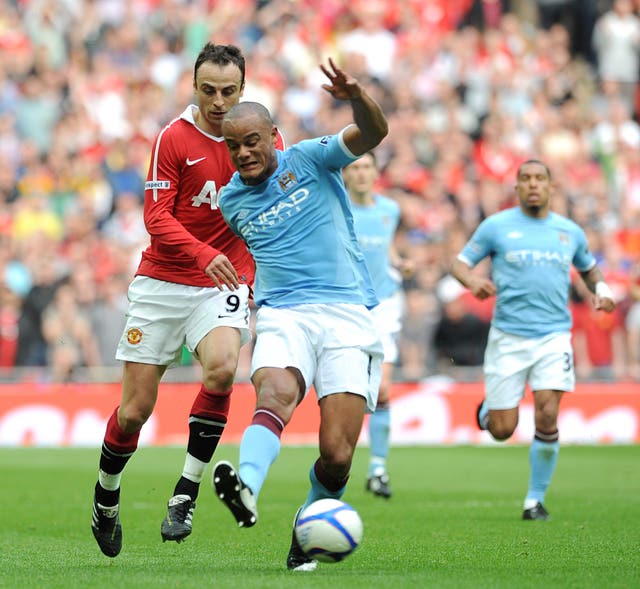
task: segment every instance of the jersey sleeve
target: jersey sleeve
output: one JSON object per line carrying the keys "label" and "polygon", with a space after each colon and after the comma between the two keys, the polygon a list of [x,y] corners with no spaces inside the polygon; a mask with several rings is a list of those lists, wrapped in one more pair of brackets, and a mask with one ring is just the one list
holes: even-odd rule
{"label": "jersey sleeve", "polygon": [[584,272],[588,271],[596,265],[596,260],[589,248],[587,237],[583,230],[577,225],[575,225],[576,250],[572,262],[576,269],[580,272]]}
{"label": "jersey sleeve", "polygon": [[471,238],[464,247],[458,256],[459,259],[471,267],[475,267],[481,260],[490,255],[493,251],[492,232],[490,228],[490,218],[483,221],[477,228]]}
{"label": "jersey sleeve", "polygon": [[319,169],[326,169],[336,171],[340,170],[347,165],[358,159],[359,156],[353,155],[344,142],[343,138],[344,128],[340,133],[302,141],[297,144],[299,150],[305,157],[314,162]]}
{"label": "jersey sleeve", "polygon": [[161,246],[184,254],[194,259],[199,269],[203,271],[213,259],[221,252],[202,242],[192,235],[174,216],[175,204],[179,194],[181,169],[186,158],[169,133],[160,133],[155,142],[145,187],[144,210],[144,220],[147,231]]}

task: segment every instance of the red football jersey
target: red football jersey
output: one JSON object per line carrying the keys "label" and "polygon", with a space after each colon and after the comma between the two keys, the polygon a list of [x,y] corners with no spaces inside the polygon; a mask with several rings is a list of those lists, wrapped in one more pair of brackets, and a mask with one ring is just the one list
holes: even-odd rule
{"label": "red football jersey", "polygon": [[[193,116],[194,106],[189,106],[180,116],[169,123],[156,137],[145,187],[144,221],[151,238],[149,247],[142,253],[142,259],[136,273],[165,281],[195,286],[213,286],[213,281],[203,272],[211,260],[220,253],[226,255],[238,273],[240,282],[251,285],[254,277],[254,263],[243,241],[228,228],[217,206],[217,193],[230,179],[234,170],[223,138],[206,134],[196,126]],[[284,145],[283,137],[279,135],[277,148],[282,149]]]}

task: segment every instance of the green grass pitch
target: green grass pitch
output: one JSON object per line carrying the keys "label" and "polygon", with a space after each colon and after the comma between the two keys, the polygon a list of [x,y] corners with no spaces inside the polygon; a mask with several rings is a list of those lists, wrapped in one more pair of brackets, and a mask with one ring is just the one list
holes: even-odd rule
{"label": "green grass pitch", "polygon": [[[284,563],[290,540],[292,516],[306,495],[308,468],[316,456],[316,449],[285,447],[272,468],[259,500],[260,522],[252,529],[240,530],[210,489],[208,469],[195,512],[193,533],[183,544],[162,543],[159,530],[166,504],[183,461],[183,448],[139,448],[124,474],[121,510],[125,544],[117,559],[102,556],[90,532],[91,497],[97,471],[98,449],[0,449],[0,587],[9,589],[220,588],[244,589],[263,588],[383,589],[464,588],[640,589],[640,446],[563,446],[557,469],[546,503],[553,518],[551,522],[522,522],[521,507],[528,476],[528,447],[520,446],[392,448],[389,464],[394,495],[388,502],[363,491],[368,449],[359,447],[345,500],[357,508],[364,522],[364,540],[356,552],[340,564],[321,564],[314,573],[288,572]],[[236,461],[237,447],[220,447],[215,458]]]}

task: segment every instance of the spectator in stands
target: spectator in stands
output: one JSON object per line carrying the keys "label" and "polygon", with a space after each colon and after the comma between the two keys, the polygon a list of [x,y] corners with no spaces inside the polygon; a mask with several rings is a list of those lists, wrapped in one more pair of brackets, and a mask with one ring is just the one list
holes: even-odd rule
{"label": "spectator in stands", "polygon": [[572,52],[583,57],[589,61],[593,61],[593,55],[591,48],[590,41],[597,13],[596,8],[596,0],[535,0],[538,7],[540,25],[546,30],[559,23],[567,28],[571,35],[572,41]]}
{"label": "spectator in stands", "polygon": [[343,34],[338,40],[338,49],[342,55],[355,54],[361,55],[365,62],[365,72],[371,77],[380,81],[385,81],[391,76],[393,68],[394,58],[397,48],[397,38],[385,25],[385,0],[358,0],[352,10],[357,19],[358,24],[355,28]]}
{"label": "spectator in stands", "polygon": [[640,73],[640,19],[634,11],[634,4],[632,0],[614,0],[612,7],[599,17],[596,22],[593,31],[592,41],[597,60],[597,70],[600,82],[604,86],[613,86],[631,113],[635,110],[636,102],[637,85]]}
{"label": "spectator in stands", "polygon": [[127,305],[127,289],[129,278],[129,274],[116,274],[99,284],[96,300],[90,310],[90,319],[93,333],[102,334],[98,339],[99,366],[109,367],[120,366],[115,357],[115,351],[125,325],[125,316]]}
{"label": "spectator in stands", "polygon": [[76,299],[75,291],[70,282],[66,281],[58,286],[52,300],[44,309],[42,315],[42,334],[47,346],[48,363],[51,367],[51,381],[56,382],[66,382],[74,379],[74,370],[81,367],[94,367],[99,365],[99,351],[95,335],[89,318],[79,305]]}
{"label": "spectator in stands", "polygon": [[[119,251],[130,275],[138,264],[137,252],[123,252],[103,230],[114,211],[113,200],[123,188],[141,197],[139,182],[146,172],[150,141],[191,100],[192,88],[191,64],[203,43],[212,36],[247,48],[259,77],[251,76],[245,99],[268,98],[279,122],[292,143],[317,134],[346,116],[303,91],[303,109],[289,109],[294,93],[318,87],[313,73],[318,55],[331,54],[340,42],[364,31],[361,7],[373,14],[374,29],[394,51],[371,63],[379,45],[361,45],[343,55],[382,81],[375,90],[390,118],[391,134],[379,151],[384,190],[401,194],[404,221],[399,233],[448,240],[454,230],[448,225],[449,207],[430,208],[424,199],[438,193],[437,186],[427,187],[433,177],[455,204],[464,203],[466,231],[470,234],[482,217],[510,205],[502,173],[540,144],[557,155],[560,140],[577,152],[574,146],[617,124],[609,105],[622,96],[618,82],[604,83],[590,53],[594,16],[612,12],[613,1],[577,0],[513,0],[509,2],[458,0],[348,2],[222,0],[203,4],[144,1],[66,2],[39,1],[3,3],[0,47],[0,224],[11,226],[34,184],[44,181],[45,209],[64,220],[62,246],[55,252],[65,274],[80,260],[99,258],[103,274],[122,271],[104,253]],[[637,143],[625,130],[618,148],[607,154],[594,148],[557,167],[558,194],[569,212],[576,195],[608,194],[608,208],[598,197],[597,212],[611,238],[619,238],[632,256],[640,251]],[[502,16],[489,27],[478,27],[481,8],[501,5]],[[612,50],[623,40],[630,49],[625,23],[617,37],[601,47]],[[422,284],[415,300],[432,300],[434,293]],[[11,248],[13,262],[25,265],[23,248]],[[620,59],[614,63],[637,75],[631,60]],[[561,132],[547,130],[554,117],[567,128]],[[634,119],[628,101],[634,90],[630,84],[624,116]],[[465,114],[457,123],[447,117],[455,111]],[[414,357],[428,357],[427,343]],[[447,98],[450,108],[438,103],[438,94]],[[473,130],[473,118],[484,127]],[[405,328],[416,330],[415,318]],[[164,78],[162,64],[170,64]],[[585,162],[596,167],[593,175]]]}
{"label": "spectator in stands", "polygon": [[22,302],[18,327],[18,346],[16,360],[16,366],[46,366],[48,357],[47,350],[47,342],[43,334],[43,313],[53,299],[61,279],[60,271],[52,258],[52,252],[39,252],[39,259],[31,267],[33,285]]}
{"label": "spectator in stands", "polygon": [[17,354],[18,342],[18,324],[20,313],[21,300],[18,294],[5,284],[0,281],[0,370],[11,368],[15,366]]}
{"label": "spectator in stands", "polygon": [[627,362],[629,376],[635,380],[640,380],[640,260],[636,259],[630,270],[629,302],[630,306],[625,319],[625,324],[627,336]]}
{"label": "spectator in stands", "polygon": [[466,291],[454,277],[447,275],[440,280],[437,286],[436,293],[441,306],[441,316],[436,326],[433,336],[433,347],[436,355],[439,372],[456,375],[455,368],[460,367],[477,367],[482,366],[489,328],[489,322],[468,310],[464,298]]}
{"label": "spectator in stands", "polygon": [[573,324],[572,333],[576,374],[582,378],[592,380],[615,380],[625,376],[626,343],[624,329],[624,319],[621,311],[618,307],[610,314],[599,313],[591,304],[588,295],[577,283],[573,292],[572,317]]}

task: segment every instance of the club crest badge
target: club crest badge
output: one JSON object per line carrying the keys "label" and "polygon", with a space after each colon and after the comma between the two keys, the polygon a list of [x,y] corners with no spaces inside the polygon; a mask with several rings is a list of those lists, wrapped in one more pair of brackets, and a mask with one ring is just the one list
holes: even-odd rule
{"label": "club crest badge", "polygon": [[285,192],[289,190],[298,183],[297,179],[294,173],[290,171],[282,173],[278,178],[278,182],[280,187],[283,192]]}
{"label": "club crest badge", "polygon": [[136,345],[139,344],[142,338],[142,331],[138,328],[130,328],[127,332],[126,336],[127,338],[127,342],[132,345]]}

